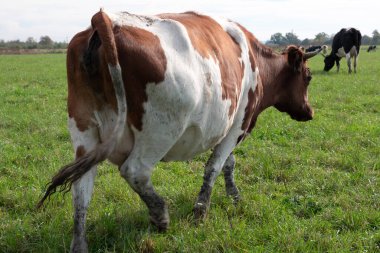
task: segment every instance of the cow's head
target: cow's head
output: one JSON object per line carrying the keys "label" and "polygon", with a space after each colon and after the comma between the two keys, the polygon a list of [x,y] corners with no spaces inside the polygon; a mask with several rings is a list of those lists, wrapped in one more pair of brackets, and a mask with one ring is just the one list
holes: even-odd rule
{"label": "cow's head", "polygon": [[327,56],[326,56],[324,60],[325,65],[324,67],[324,71],[328,71],[332,69],[334,65],[335,61],[335,59],[333,55],[331,54]]}
{"label": "cow's head", "polygon": [[307,66],[306,61],[309,58],[319,53],[319,51],[309,53],[305,53],[293,46],[289,46],[283,54],[287,59],[287,65],[280,74],[281,76],[281,81],[280,90],[276,92],[278,96],[274,105],[275,108],[282,112],[288,113],[292,119],[299,121],[307,121],[313,119],[313,110],[308,101],[308,94],[307,92],[308,86],[312,78],[310,70]]}

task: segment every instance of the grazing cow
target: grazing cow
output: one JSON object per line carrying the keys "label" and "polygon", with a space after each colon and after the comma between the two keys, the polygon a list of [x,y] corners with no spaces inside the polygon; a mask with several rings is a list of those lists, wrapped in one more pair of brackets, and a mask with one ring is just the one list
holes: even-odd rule
{"label": "grazing cow", "polygon": [[85,223],[87,209],[92,194],[97,164],[107,159],[118,166],[122,176],[147,205],[151,222],[161,230],[167,229],[169,223],[168,208],[163,198],[156,193],[151,181],[151,174],[158,161],[187,160],[209,149],[214,150],[205,167],[204,181],[194,208],[194,215],[197,220],[204,217],[210,204],[210,195],[217,176],[223,171],[227,194],[238,200],[239,194],[233,179],[235,161],[232,151],[252,130],[259,114],[266,108],[273,106],[298,121],[312,120],[313,111],[308,101],[307,90],[312,75],[306,65],[306,59],[317,53],[305,54],[294,46],[289,46],[284,53],[278,54],[263,45],[249,32],[237,23],[220,18],[216,19],[192,12],[177,14],[163,14],[155,16],[143,16],[126,13],[110,14],[102,10],[93,16],[91,28],[77,34],[70,42],[67,53],[68,99],[68,122],[76,158],[74,162],[65,166],[54,176],[38,206],[57,189],[72,189],[74,208],[74,231],[71,252],[86,252]]}
{"label": "grazing cow", "polygon": [[367,52],[369,52],[374,51],[375,53],[376,49],[376,45],[370,45],[367,50]]}
{"label": "grazing cow", "polygon": [[347,63],[349,69],[348,72],[350,73],[352,72],[351,65],[351,58],[354,58],[354,71],[356,74],[357,58],[359,54],[361,43],[361,39],[362,37],[360,31],[354,28],[346,29],[342,28],[333,38],[332,50],[330,55],[326,56],[324,61],[325,65],[324,67],[324,71],[329,71],[334,65],[335,62],[337,66],[337,72],[339,72],[340,64],[339,62],[342,57],[346,57]]}

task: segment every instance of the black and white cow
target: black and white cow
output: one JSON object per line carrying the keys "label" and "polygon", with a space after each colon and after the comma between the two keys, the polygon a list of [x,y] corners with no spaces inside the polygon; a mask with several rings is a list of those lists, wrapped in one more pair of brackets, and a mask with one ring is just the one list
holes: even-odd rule
{"label": "black and white cow", "polygon": [[367,52],[376,51],[376,45],[370,45],[367,50]]}
{"label": "black and white cow", "polygon": [[349,70],[348,70],[350,74],[352,72],[351,65],[351,58],[354,58],[354,71],[356,74],[357,58],[360,50],[361,42],[362,37],[360,31],[354,28],[347,29],[343,28],[334,36],[332,46],[332,50],[330,55],[326,56],[324,61],[325,65],[324,67],[324,71],[328,71],[333,68],[335,61],[337,66],[337,71],[339,72],[340,63],[339,62],[342,57],[346,57],[347,62]]}

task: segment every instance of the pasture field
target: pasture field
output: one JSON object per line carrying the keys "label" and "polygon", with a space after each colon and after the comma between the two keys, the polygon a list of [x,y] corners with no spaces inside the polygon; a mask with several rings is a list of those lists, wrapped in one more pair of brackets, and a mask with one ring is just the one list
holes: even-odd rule
{"label": "pasture field", "polygon": [[[304,123],[294,121],[274,109],[269,109],[262,113],[251,136],[234,151],[237,160],[236,181],[243,200],[236,206],[225,195],[223,177],[219,177],[213,190],[211,207],[206,221],[195,227],[192,213],[192,209],[201,185],[204,165],[210,152],[188,162],[159,163],[153,175],[153,180],[157,190],[168,202],[171,221],[169,230],[165,233],[158,233],[150,224],[146,207],[120,176],[117,168],[108,163],[103,163],[98,171],[93,198],[88,212],[87,233],[90,252],[380,252],[380,51],[368,53],[363,49],[360,54],[357,74],[348,75],[345,61],[341,60],[341,73],[336,73],[335,68],[327,74],[322,71],[323,56],[317,56],[309,62],[314,76],[309,91],[309,100],[315,111],[315,118],[311,121]],[[43,210],[36,210],[35,206],[52,176],[60,167],[74,159],[67,127],[65,54],[50,55],[0,55],[0,252],[67,252],[70,246],[72,227],[72,211],[71,194],[55,194]]]}

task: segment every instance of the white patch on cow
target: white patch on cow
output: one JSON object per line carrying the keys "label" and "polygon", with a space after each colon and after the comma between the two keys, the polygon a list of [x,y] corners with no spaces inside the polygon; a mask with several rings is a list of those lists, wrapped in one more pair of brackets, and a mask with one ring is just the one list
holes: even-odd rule
{"label": "white patch on cow", "polygon": [[345,57],[346,56],[346,52],[345,52],[343,47],[342,47],[340,48],[339,48],[336,54],[338,57]]}
{"label": "white patch on cow", "polygon": [[345,52],[344,48],[343,47],[339,48],[336,54],[337,56],[343,58],[341,57],[346,57],[346,59],[352,58],[353,57],[357,55],[357,51],[356,46],[353,46],[350,50],[349,52]]}
{"label": "white patch on cow", "polygon": [[[356,47],[357,46],[353,46],[350,50],[349,52],[345,52],[344,48],[343,47],[339,48],[336,54],[339,57],[345,57],[346,59],[349,70],[350,73],[351,71],[351,58],[354,58],[354,70],[356,73],[357,59],[358,53]],[[339,70],[339,65],[338,67],[338,72]]]}
{"label": "white patch on cow", "polygon": [[142,15],[138,15],[126,12],[111,13],[106,11],[104,11],[109,17],[112,21],[113,25],[122,26],[130,26],[142,28],[145,27],[145,28],[151,25],[156,21],[157,21],[161,20],[157,17],[155,16]]}
{"label": "white patch on cow", "polygon": [[72,142],[75,152],[79,146],[83,146],[87,152],[93,149],[98,142],[99,141],[97,129],[95,128],[90,128],[84,131],[80,131],[78,128],[74,118],[69,118],[68,121],[68,126],[71,137]]}

